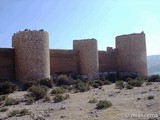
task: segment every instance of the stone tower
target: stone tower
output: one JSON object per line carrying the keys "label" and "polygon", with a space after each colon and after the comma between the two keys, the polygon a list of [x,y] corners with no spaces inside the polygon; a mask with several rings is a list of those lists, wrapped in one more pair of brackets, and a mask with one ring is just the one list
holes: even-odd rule
{"label": "stone tower", "polygon": [[145,35],[142,31],[142,33],[136,33],[127,35],[117,36],[116,39],[116,47],[118,51],[118,55],[117,59],[118,65],[118,69],[119,71],[123,71],[136,72],[140,74],[138,75],[145,76],[147,75],[147,65],[146,48],[146,44]]}
{"label": "stone tower", "polygon": [[79,52],[80,64],[79,62],[80,66],[79,64],[80,69],[80,73],[84,75],[87,75],[90,80],[98,77],[99,73],[99,66],[98,55],[97,44],[97,40],[95,39],[86,39],[84,40],[74,40],[73,43],[73,48],[74,50],[78,50]]}
{"label": "stone tower", "polygon": [[50,77],[50,65],[49,46],[49,37],[48,32],[42,30],[38,31],[34,31],[26,30],[24,31],[18,32],[13,35],[12,38],[12,45],[15,49],[15,63],[16,75],[16,79],[22,81],[34,80],[38,80],[45,77]]}

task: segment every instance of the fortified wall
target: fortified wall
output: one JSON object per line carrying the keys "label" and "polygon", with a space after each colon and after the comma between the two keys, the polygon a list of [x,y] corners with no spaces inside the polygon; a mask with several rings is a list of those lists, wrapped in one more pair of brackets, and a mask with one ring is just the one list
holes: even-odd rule
{"label": "fortified wall", "polygon": [[33,31],[27,30],[19,32],[15,33],[12,38],[12,44],[13,48],[0,48],[0,79],[14,79],[22,81],[31,80],[38,80],[44,77],[49,77],[53,74],[65,74],[74,73],[88,76],[88,79],[94,79],[98,77],[99,73],[116,71],[121,72],[133,72],[137,73],[142,76],[147,76],[147,67],[146,50],[145,33],[137,33],[119,36],[116,37],[116,48],[108,47],[106,51],[98,51],[97,46],[97,39],[93,39],[73,40],[73,50],[49,49],[49,34],[45,31],[42,30],[38,31]]}
{"label": "fortified wall", "polygon": [[16,33],[12,36],[12,45],[15,50],[15,63],[16,79],[19,80],[23,81],[30,80],[36,80],[40,79],[44,77],[49,77],[50,75],[50,65],[49,46],[49,36],[47,32],[43,31],[31,31],[27,30],[29,31],[24,31]]}

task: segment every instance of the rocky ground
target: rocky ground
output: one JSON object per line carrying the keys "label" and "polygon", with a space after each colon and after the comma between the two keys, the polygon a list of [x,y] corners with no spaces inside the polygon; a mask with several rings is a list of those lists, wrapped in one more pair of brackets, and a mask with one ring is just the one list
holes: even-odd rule
{"label": "rocky ground", "polygon": [[[31,105],[27,105],[23,102],[17,105],[5,106],[9,109],[5,112],[0,112],[0,120],[6,119],[7,120],[144,120],[160,120],[160,83],[152,83],[152,85],[147,85],[149,86],[144,85],[141,87],[134,87],[133,89],[129,90],[125,89],[119,90],[120,89],[115,89],[115,84],[108,85],[102,86],[102,88],[101,89],[97,88],[96,89],[92,89],[86,92],[76,93],[63,93],[65,94],[69,94],[70,98],[58,103],[54,103],[53,101],[47,101],[45,102],[42,100],[35,102]],[[97,103],[93,104],[87,102],[94,98],[95,98],[99,100],[109,100],[112,102],[112,106],[109,108],[103,110],[99,110],[95,109]],[[23,108],[30,109],[28,110],[32,113],[30,115],[11,117],[7,117],[8,113],[11,111],[18,109],[23,109]],[[16,92],[9,95],[9,97],[23,99],[26,93],[28,92],[24,92],[20,91],[21,92]],[[155,96],[154,97],[154,99],[148,100],[147,97],[151,95]]]}

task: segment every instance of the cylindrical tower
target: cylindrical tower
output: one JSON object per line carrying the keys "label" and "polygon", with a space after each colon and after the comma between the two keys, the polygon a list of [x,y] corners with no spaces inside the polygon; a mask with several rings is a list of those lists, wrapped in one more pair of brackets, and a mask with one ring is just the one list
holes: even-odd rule
{"label": "cylindrical tower", "polygon": [[75,50],[79,50],[80,66],[79,64],[80,69],[80,73],[84,75],[87,75],[90,80],[98,77],[99,75],[99,66],[98,57],[97,44],[97,40],[95,39],[87,39],[83,40],[74,40],[73,43],[73,49]]}
{"label": "cylindrical tower", "polygon": [[14,34],[12,37],[12,45],[15,49],[15,61],[16,75],[16,79],[21,81],[34,80],[38,80],[45,77],[50,77],[50,65],[49,46],[49,37],[48,32],[42,30],[38,31],[34,31],[26,30]]}
{"label": "cylindrical tower", "polygon": [[116,47],[118,51],[118,55],[117,59],[118,65],[118,69],[119,71],[132,72],[136,72],[141,76],[146,76],[147,74],[147,64],[146,47],[146,43],[145,36],[144,32],[140,33],[136,33],[127,35],[117,36],[116,39]]}

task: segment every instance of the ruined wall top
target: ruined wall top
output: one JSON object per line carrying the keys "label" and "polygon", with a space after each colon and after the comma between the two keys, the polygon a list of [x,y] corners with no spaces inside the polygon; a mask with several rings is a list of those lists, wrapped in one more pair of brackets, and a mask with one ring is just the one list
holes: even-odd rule
{"label": "ruined wall top", "polygon": [[[139,37],[140,35],[145,36],[145,33],[143,31],[140,33],[136,33],[128,34],[120,35],[116,37],[116,41],[118,39],[119,40],[124,40],[130,37]],[[121,38],[122,39],[120,39],[120,38]]]}
{"label": "ruined wall top", "polygon": [[24,31],[19,31],[13,34],[12,39],[14,37],[21,36],[29,34],[34,34],[32,35],[39,34],[45,34],[43,33],[48,34],[48,32],[43,30],[44,29],[36,30],[25,29]]}

